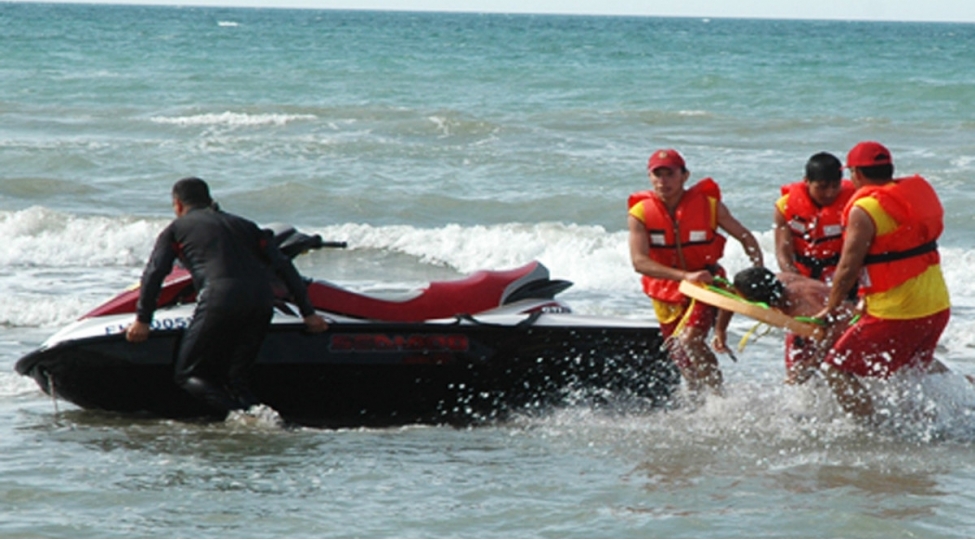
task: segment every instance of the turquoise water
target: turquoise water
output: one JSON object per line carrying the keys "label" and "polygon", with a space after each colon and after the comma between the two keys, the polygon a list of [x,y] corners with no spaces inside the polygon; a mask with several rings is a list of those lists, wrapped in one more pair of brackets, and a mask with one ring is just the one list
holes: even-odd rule
{"label": "turquoise water", "polygon": [[[626,195],[646,187],[645,158],[657,147],[682,150],[694,176],[717,178],[732,212],[757,235],[772,265],[771,215],[779,185],[799,179],[807,156],[824,149],[841,156],[860,139],[880,139],[892,150],[899,173],[921,173],[936,186],[948,211],[941,253],[955,308],[937,355],[957,372],[975,374],[975,289],[968,275],[974,257],[971,179],[975,168],[975,25],[218,9],[0,3],[0,235],[0,416],[0,536],[450,536],[517,537],[974,536],[975,392],[957,375],[896,382],[905,394],[890,426],[871,431],[843,419],[822,387],[783,388],[780,338],[776,333],[749,344],[736,363],[722,359],[729,394],[700,408],[648,414],[574,407],[469,430],[412,426],[401,429],[285,432],[232,424],[202,425],[113,417],[54,403],[12,370],[14,362],[50,334],[138,278],[154,237],[170,218],[169,189],[175,179],[192,174],[207,178],[224,208],[265,223],[283,220],[351,245],[348,251],[311,254],[299,263],[302,272],[363,290],[408,287],[485,268],[506,268],[537,258],[575,286],[563,296],[580,312],[650,320],[654,316],[629,266],[624,219]],[[732,271],[748,264],[740,249],[731,245],[725,263]],[[731,329],[737,339],[752,326],[737,319]]]}

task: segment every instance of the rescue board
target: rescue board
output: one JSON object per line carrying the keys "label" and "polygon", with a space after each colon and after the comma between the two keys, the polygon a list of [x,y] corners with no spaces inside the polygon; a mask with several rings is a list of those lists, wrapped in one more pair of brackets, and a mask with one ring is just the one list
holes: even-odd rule
{"label": "rescue board", "polygon": [[703,285],[687,281],[681,281],[679,291],[689,297],[716,307],[744,315],[770,325],[786,329],[803,337],[820,337],[822,328],[812,323],[803,322],[787,315],[776,309],[748,301],[733,295],[726,295],[715,291]]}

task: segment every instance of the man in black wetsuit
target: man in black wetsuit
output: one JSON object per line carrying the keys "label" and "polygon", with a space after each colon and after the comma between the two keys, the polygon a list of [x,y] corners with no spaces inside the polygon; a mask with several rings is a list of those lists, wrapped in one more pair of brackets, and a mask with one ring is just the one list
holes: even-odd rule
{"label": "man in black wetsuit", "polygon": [[246,371],[256,359],[268,329],[273,311],[272,279],[275,273],[282,279],[300,310],[309,331],[320,332],[328,329],[327,321],[315,312],[308,297],[305,285],[292,263],[272,242],[271,235],[249,220],[218,210],[213,203],[206,183],[198,178],[183,178],[173,186],[173,207],[177,217],[158,237],[142,278],[136,320],[127,328],[126,337],[131,343],[146,341],[163,279],[169,274],[177,257],[189,271],[198,292],[197,305],[191,322],[180,343],[175,366],[175,382],[217,411],[245,410],[258,403],[246,386]]}

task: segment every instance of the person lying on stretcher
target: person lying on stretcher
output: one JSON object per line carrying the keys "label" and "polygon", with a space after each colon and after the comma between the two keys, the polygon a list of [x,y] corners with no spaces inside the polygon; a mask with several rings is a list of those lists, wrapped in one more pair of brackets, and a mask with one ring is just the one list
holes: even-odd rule
{"label": "person lying on stretcher", "polygon": [[[791,272],[774,273],[765,267],[753,267],[736,273],[733,284],[736,290],[744,299],[753,302],[761,302],[791,317],[812,317],[823,310],[830,293],[830,286],[822,282]],[[786,341],[786,384],[801,384],[817,371],[819,364],[831,346],[856,319],[858,308],[854,302],[846,301],[839,317],[827,326],[824,336],[817,340],[788,334]],[[717,352],[728,352],[726,330],[731,317],[719,317],[712,345]],[[942,373],[950,370],[942,363],[935,359],[929,366],[928,373]]]}

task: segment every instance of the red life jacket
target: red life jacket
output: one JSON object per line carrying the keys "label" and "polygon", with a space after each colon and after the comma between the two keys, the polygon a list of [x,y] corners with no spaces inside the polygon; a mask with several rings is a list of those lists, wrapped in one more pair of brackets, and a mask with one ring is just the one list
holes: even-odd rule
{"label": "red life jacket", "polygon": [[863,295],[887,291],[919,275],[933,265],[939,264],[940,260],[936,241],[943,230],[943,208],[937,195],[932,186],[919,175],[895,180],[881,186],[865,186],[857,191],[844,212],[844,224],[848,221],[854,202],[867,196],[876,199],[881,207],[898,224],[894,230],[882,235],[876,235],[866,257],[860,279],[860,290]]}
{"label": "red life jacket", "polygon": [[[705,178],[684,192],[672,217],[658,196],[652,191],[644,191],[632,194],[629,198],[628,208],[643,203],[644,221],[650,245],[649,254],[650,259],[669,267],[690,271],[710,269],[716,266],[723,253],[726,238],[717,233],[717,217],[720,200],[720,188],[711,178]],[[682,301],[684,297],[678,290],[679,281],[642,276],[643,291],[649,296],[659,300],[675,303]]]}
{"label": "red life jacket", "polygon": [[843,210],[856,190],[851,181],[845,179],[841,184],[839,195],[833,203],[827,206],[819,206],[809,195],[806,183],[802,181],[782,186],[781,193],[787,197],[783,214],[791,233],[795,264],[802,275],[818,280],[834,273],[842,247]]}

